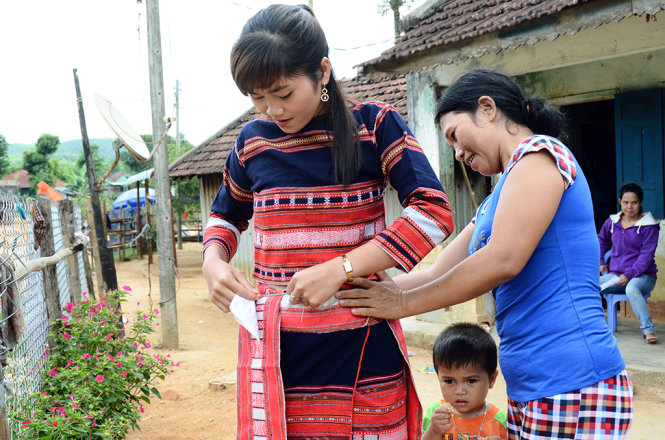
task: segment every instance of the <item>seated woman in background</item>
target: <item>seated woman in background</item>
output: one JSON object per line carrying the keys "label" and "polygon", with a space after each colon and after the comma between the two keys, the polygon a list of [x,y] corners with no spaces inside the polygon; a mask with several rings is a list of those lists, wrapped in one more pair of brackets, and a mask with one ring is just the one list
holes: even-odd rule
{"label": "seated woman in background", "polygon": [[[619,202],[622,211],[610,216],[603,225],[598,235],[600,246],[601,261],[600,266],[600,283],[602,284],[614,277],[618,277],[617,285],[626,285],[626,294],[630,302],[632,309],[640,322],[642,333],[647,343],[653,344],[658,342],[648,309],[645,297],[655,286],[657,269],[654,258],[657,245],[660,226],[650,212],[642,213],[643,193],[641,187],[634,183],[628,183],[621,188]],[[611,254],[608,268],[603,257],[611,247]]]}

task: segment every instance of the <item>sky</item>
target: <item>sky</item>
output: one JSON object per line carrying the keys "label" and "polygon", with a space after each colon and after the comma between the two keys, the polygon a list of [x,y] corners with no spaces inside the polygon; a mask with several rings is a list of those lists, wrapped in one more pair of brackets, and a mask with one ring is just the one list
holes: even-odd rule
{"label": "sky", "polygon": [[[89,138],[115,138],[113,131],[107,126],[94,104],[94,93],[108,99],[139,134],[152,133],[151,121],[145,0],[139,4],[136,0],[2,0],[0,4],[0,132],[9,143],[34,143],[43,132],[58,136],[61,142],[82,138],[72,69],[77,68]],[[165,105],[166,115],[175,115],[175,80],[180,82],[180,131],[190,143],[198,145],[252,106],[249,99],[240,93],[233,82],[229,67],[230,49],[248,18],[272,2],[263,0],[161,0],[159,4],[161,28]],[[338,78],[356,76],[354,65],[377,56],[392,45],[394,35],[392,13],[382,16],[378,13],[379,0],[314,0],[314,10],[327,36],[331,62]],[[282,1],[291,4],[306,3],[306,0]],[[168,133],[174,137],[176,132],[175,124]],[[412,7],[424,3],[416,0]]]}

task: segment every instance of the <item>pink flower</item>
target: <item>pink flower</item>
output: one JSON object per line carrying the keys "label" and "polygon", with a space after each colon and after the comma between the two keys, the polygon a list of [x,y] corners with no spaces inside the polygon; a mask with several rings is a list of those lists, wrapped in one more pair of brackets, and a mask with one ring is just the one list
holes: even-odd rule
{"label": "pink flower", "polygon": [[63,335],[63,337],[65,340],[69,340],[71,337],[72,336],[68,333],[66,331]]}
{"label": "pink flower", "polygon": [[124,285],[126,286],[122,286],[122,289],[126,291],[130,292],[133,290],[129,287],[131,286]]}
{"label": "pink flower", "polygon": [[154,313],[157,314],[159,314],[159,310],[158,309],[154,309]]}
{"label": "pink flower", "polygon": [[95,427],[99,425],[96,424],[96,419],[95,422],[94,420],[91,426],[91,427]]}
{"label": "pink flower", "polygon": [[92,419],[93,417],[91,413],[88,413],[84,418]]}
{"label": "pink flower", "polygon": [[58,374],[59,372],[57,368],[52,369],[49,373],[49,375],[53,377],[54,376]]}
{"label": "pink flower", "polygon": [[68,302],[66,306],[66,312],[70,314],[72,310],[73,304],[70,302]]}
{"label": "pink flower", "polygon": [[68,360],[67,362],[67,366],[70,366],[74,364],[71,360]]}
{"label": "pink flower", "polygon": [[97,375],[95,378],[95,380],[99,383],[103,382],[104,380],[104,376],[102,375]]}
{"label": "pink flower", "polygon": [[80,407],[78,404],[72,403],[71,405],[74,410]]}
{"label": "pink flower", "polygon": [[29,420],[25,421],[23,421],[22,424],[23,427],[25,427],[31,423],[31,421]]}
{"label": "pink flower", "polygon": [[147,341],[144,347],[145,348],[151,348],[151,344],[148,342]]}
{"label": "pink flower", "polygon": [[127,373],[126,371],[122,371],[122,375],[124,379],[125,378],[127,377]]}
{"label": "pink flower", "polygon": [[53,421],[52,424],[54,427],[57,427],[58,423],[57,425],[57,421]]}
{"label": "pink flower", "polygon": [[88,359],[90,358],[90,354],[89,353],[85,353],[82,355],[83,359]]}
{"label": "pink flower", "polygon": [[72,394],[71,393],[68,397],[73,400],[74,399],[74,395]]}
{"label": "pink flower", "polygon": [[111,333],[109,333],[106,337],[107,341],[108,340],[114,339],[113,338],[114,335]]}
{"label": "pink flower", "polygon": [[140,302],[137,302],[137,306],[140,306]]}

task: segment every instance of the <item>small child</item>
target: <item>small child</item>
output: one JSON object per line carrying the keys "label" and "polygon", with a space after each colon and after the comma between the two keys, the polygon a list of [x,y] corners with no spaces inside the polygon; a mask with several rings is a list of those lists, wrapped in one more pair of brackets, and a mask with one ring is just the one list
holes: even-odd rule
{"label": "small child", "polygon": [[506,424],[507,418],[506,412],[485,401],[489,389],[493,387],[497,376],[497,347],[491,335],[479,325],[468,323],[457,323],[447,328],[438,335],[433,348],[433,363],[438,376],[443,398],[440,402],[433,403],[427,410],[424,417],[422,440],[455,440],[478,439],[494,440],[507,438]]}

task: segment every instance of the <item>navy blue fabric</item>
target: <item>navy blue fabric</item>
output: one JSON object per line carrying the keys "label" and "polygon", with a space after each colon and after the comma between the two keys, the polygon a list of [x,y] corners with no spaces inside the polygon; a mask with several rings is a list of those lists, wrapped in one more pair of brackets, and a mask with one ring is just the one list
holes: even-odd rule
{"label": "navy blue fabric", "polygon": [[[281,344],[280,365],[285,389],[290,387],[307,385],[320,386],[333,384],[353,387],[363,345],[368,327],[325,333],[305,333],[280,331]],[[387,321],[381,321],[370,327],[370,335],[365,348],[360,377],[365,378],[393,374],[404,369],[401,352]]]}

